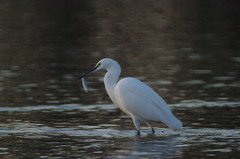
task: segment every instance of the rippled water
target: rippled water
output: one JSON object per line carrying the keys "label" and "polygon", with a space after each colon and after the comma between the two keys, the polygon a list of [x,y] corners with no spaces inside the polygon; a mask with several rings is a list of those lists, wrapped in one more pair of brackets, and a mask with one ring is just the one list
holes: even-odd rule
{"label": "rippled water", "polygon": [[114,105],[88,105],[72,104],[52,106],[39,106],[35,107],[31,106],[26,107],[0,108],[1,120],[0,136],[1,142],[0,154],[6,158],[16,158],[14,157],[26,158],[30,156],[34,158],[103,158],[175,158],[204,157],[202,158],[215,157],[220,158],[224,155],[235,157],[239,155],[240,133],[240,121],[235,119],[239,118],[239,107],[240,103],[210,103],[202,105],[196,103],[197,107],[194,107],[194,103],[170,105],[186,125],[181,132],[174,132],[166,128],[161,128],[162,124],[154,124],[160,127],[156,129],[156,134],[151,134],[151,130],[147,127],[143,127],[142,136],[137,136],[131,121],[131,119],[120,113]]}
{"label": "rippled water", "polygon": [[[240,146],[240,103],[239,96],[240,92],[239,19],[239,2],[225,0],[207,1],[194,0],[190,1],[138,1],[95,1],[89,0],[73,1],[37,1],[23,0],[18,2],[12,1],[0,2],[0,158],[6,159],[11,158],[162,158],[239,158]],[[151,134],[150,128],[143,124],[142,136],[137,136],[131,119],[113,105],[106,93],[103,83],[103,72],[93,74],[86,79],[89,87],[89,92],[85,93],[78,78],[80,74],[93,66],[103,57],[109,57],[118,61],[122,67],[122,77],[130,76],[138,78],[149,85],[165,99],[172,109],[175,115],[183,122],[184,126],[182,132],[173,132],[161,123],[155,123],[156,134]]]}

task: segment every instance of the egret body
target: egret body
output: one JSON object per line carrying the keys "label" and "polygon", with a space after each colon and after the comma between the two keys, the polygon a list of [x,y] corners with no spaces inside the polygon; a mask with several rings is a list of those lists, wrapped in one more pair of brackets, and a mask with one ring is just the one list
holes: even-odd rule
{"label": "egret body", "polygon": [[117,105],[120,109],[131,117],[139,135],[140,133],[140,122],[144,122],[151,127],[153,134],[155,129],[151,126],[151,122],[161,122],[165,124],[173,130],[180,130],[182,126],[181,121],[176,118],[172,113],[169,107],[165,101],[151,88],[142,82],[135,78],[128,77],[123,79],[119,80],[119,78],[121,71],[121,67],[116,61],[109,58],[104,58],[98,62],[94,68],[83,74],[80,78],[83,78],[90,73],[100,70],[105,70],[107,71],[104,77],[104,82],[106,90],[109,96],[115,105]]}

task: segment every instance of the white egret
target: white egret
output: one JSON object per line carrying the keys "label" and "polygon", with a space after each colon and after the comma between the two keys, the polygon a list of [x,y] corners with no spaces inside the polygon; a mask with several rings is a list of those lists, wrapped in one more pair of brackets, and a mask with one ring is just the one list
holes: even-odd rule
{"label": "white egret", "polygon": [[142,82],[135,78],[128,77],[123,79],[119,80],[119,77],[121,72],[121,68],[119,64],[115,60],[108,58],[104,58],[97,63],[95,67],[88,71],[83,74],[80,78],[83,78],[90,73],[100,70],[105,70],[107,71],[104,77],[104,82],[106,90],[109,96],[115,105],[117,105],[120,109],[131,117],[135,126],[137,130],[137,134],[140,134],[140,123],[143,122],[147,123],[147,125],[151,127],[153,134],[155,129],[151,126],[151,122],[161,122],[167,125],[171,129],[176,131],[182,129],[182,122],[175,117],[172,113],[169,107],[165,101],[151,88]]}

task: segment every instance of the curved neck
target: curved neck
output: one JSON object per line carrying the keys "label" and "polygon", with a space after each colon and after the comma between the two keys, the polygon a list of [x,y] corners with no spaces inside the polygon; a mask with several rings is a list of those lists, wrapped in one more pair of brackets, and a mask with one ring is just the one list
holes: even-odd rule
{"label": "curved neck", "polygon": [[107,72],[104,77],[104,81],[105,87],[109,96],[110,96],[111,100],[115,103],[114,90],[115,87],[118,81],[121,71],[121,69],[119,65],[115,65],[115,66],[108,69]]}

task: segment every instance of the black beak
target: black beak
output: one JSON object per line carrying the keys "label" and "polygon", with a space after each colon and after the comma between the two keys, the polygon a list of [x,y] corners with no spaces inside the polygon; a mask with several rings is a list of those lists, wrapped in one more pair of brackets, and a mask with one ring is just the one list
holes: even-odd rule
{"label": "black beak", "polygon": [[94,72],[98,67],[99,66],[95,66],[95,67],[88,71],[84,73],[80,76],[80,79],[84,77],[92,72]]}

